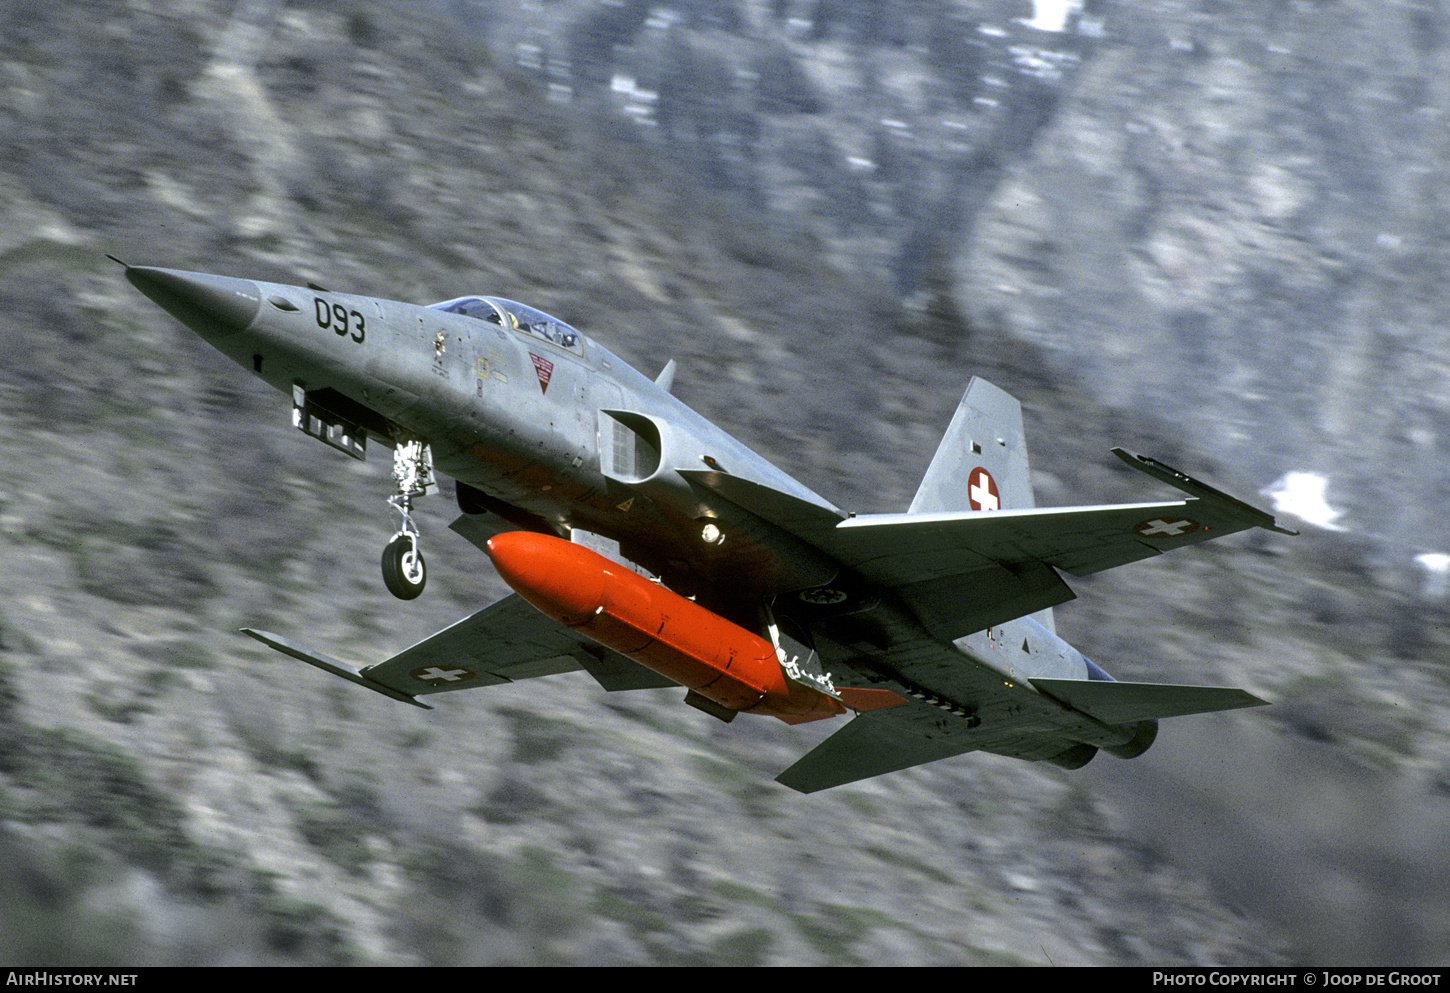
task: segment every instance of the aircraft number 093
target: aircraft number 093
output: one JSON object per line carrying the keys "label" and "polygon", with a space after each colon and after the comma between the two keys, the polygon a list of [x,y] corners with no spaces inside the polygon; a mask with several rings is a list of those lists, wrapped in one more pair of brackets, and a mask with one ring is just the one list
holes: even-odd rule
{"label": "aircraft number 093", "polygon": [[339,303],[330,303],[322,298],[314,297],[316,323],[323,329],[331,328],[340,336],[350,336],[354,342],[363,343],[365,336],[365,318],[358,310],[349,310]]}

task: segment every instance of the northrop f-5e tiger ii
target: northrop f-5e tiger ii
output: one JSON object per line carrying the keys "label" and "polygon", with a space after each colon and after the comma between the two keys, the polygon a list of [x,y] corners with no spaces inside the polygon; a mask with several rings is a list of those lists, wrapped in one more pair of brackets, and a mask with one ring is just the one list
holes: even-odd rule
{"label": "northrop f-5e tiger ii", "polygon": [[726,722],[743,713],[775,717],[789,724],[844,717],[842,726],[777,777],[785,786],[808,793],[977,750],[1078,769],[1100,750],[1129,759],[1151,747],[1161,718],[1264,704],[1242,689],[1118,681],[1055,634],[1052,607],[1074,597],[1062,575],[1082,576],[1253,527],[1289,534],[1272,516],[1149,457],[1114,449],[1125,463],[1184,495],[1172,500],[1108,506],[1035,507],[1020,403],[991,383],[973,377],[906,512],[850,514],[801,484],[672,396],[673,360],[653,380],[568,323],[508,298],[470,295],[426,306],[298,286],[128,264],[129,283],[227,356],[291,398],[293,422],[302,432],[360,460],[371,446],[390,450],[398,527],[382,554],[383,580],[404,601],[422,593],[427,571],[412,502],[436,487],[436,472],[455,479],[460,515],[451,527],[485,552],[514,593],[377,664],[355,667],[272,632],[245,632],[281,652],[393,699],[427,708],[424,697],[584,669],[608,691],[680,686],[687,704]]}

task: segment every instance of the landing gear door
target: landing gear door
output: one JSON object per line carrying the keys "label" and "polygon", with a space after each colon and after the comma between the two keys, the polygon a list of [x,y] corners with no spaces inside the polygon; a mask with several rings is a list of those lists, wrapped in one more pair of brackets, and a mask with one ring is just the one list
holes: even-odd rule
{"label": "landing gear door", "polygon": [[358,460],[366,460],[366,428],[318,402],[315,395],[310,395],[301,382],[293,382],[293,424],[305,433]]}

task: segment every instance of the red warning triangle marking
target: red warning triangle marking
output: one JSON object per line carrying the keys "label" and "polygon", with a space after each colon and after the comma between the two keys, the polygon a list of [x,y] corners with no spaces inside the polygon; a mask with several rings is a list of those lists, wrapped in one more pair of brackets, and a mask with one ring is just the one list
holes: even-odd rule
{"label": "red warning triangle marking", "polygon": [[541,392],[546,392],[552,375],[554,364],[550,361],[532,353],[529,353],[541,387]]}

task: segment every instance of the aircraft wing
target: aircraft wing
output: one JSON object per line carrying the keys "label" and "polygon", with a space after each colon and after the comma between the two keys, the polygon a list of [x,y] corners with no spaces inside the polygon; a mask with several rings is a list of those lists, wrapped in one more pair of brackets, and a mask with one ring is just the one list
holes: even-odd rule
{"label": "aircraft wing", "polygon": [[1058,570],[1080,577],[1256,526],[1289,534],[1270,515],[1146,457],[1115,448],[1114,452],[1134,467],[1189,493],[1188,499],[1166,502],[1078,507],[935,513],[861,515],[842,521],[828,535],[818,532],[813,537],[844,563],[871,580],[896,590],[936,636],[949,640],[1071,599],[1074,595],[1057,574]]}
{"label": "aircraft wing", "polygon": [[1155,555],[1171,549],[1225,535],[1253,526],[1187,500],[1174,502],[981,512],[864,515],[842,522],[830,549],[856,570],[883,584],[898,586],[974,571],[1002,563],[1040,562],[1079,577]]}
{"label": "aircraft wing", "polygon": [[[1193,496],[1186,500],[1121,505],[919,514],[884,514],[853,517],[840,523],[830,547],[852,566],[875,580],[892,585],[919,582],[1003,563],[1040,562],[1078,577],[1256,526],[1283,532],[1271,515],[1176,473],[1173,485],[1194,484]],[[1153,467],[1167,471],[1150,473],[1163,479],[1170,470],[1155,461],[1116,449],[1114,453],[1140,468]]]}
{"label": "aircraft wing", "polygon": [[607,691],[667,687],[677,684],[547,618],[516,595],[510,595],[376,665],[359,668],[317,652],[279,635],[243,628],[248,635],[288,655],[396,699],[417,704],[416,696],[514,682],[519,680],[582,670],[589,672]]}
{"label": "aircraft wing", "polygon": [[1057,572],[1083,576],[1254,527],[1295,534],[1279,526],[1271,515],[1149,457],[1117,448],[1112,451],[1129,465],[1188,494],[1187,499],[1140,504],[846,516],[827,506],[814,504],[722,472],[681,469],[681,475],[814,544],[866,578],[891,589],[909,603],[934,636],[948,640],[1070,600],[1075,596]]}

